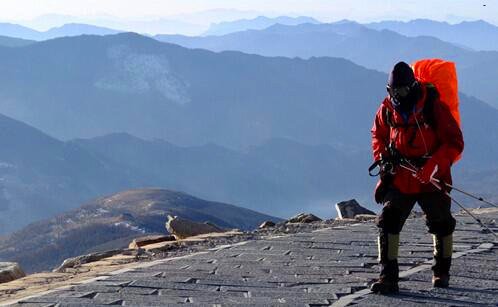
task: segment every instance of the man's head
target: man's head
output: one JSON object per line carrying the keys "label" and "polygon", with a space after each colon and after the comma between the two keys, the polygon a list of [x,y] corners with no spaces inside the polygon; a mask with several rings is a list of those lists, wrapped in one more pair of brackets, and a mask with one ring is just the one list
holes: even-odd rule
{"label": "man's head", "polygon": [[419,96],[419,85],[414,75],[412,68],[406,62],[398,62],[393,68],[389,75],[387,86],[387,90],[389,94],[391,101],[395,107],[399,107],[404,110],[408,111],[412,109],[416,102]]}

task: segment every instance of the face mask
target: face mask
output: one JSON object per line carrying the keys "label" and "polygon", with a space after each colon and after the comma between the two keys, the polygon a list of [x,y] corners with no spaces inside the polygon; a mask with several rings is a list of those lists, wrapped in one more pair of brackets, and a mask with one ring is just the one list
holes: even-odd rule
{"label": "face mask", "polygon": [[409,108],[413,106],[416,101],[416,92],[414,89],[418,84],[415,80],[411,85],[393,88],[387,85],[387,91],[389,94],[392,103],[395,107],[399,107],[404,110],[408,110]]}

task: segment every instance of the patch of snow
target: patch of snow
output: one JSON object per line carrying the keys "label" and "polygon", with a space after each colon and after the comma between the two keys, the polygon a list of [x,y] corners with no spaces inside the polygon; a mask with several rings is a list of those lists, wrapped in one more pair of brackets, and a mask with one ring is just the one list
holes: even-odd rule
{"label": "patch of snow", "polygon": [[159,92],[162,96],[168,100],[181,105],[189,103],[190,99],[187,92],[188,84],[173,73],[168,60],[165,55],[157,54],[136,53],[129,47],[125,45],[117,45],[109,48],[107,53],[108,57],[113,63],[114,67],[114,71],[97,80],[94,84],[95,87],[115,91],[127,93],[141,94],[153,91]]}
{"label": "patch of snow", "polygon": [[97,212],[101,214],[109,213],[109,211],[105,209],[101,208],[99,208],[98,207]]}
{"label": "patch of snow", "polygon": [[146,230],[138,227],[139,226],[130,225],[129,223],[123,222],[117,222],[113,224],[115,225],[113,226],[118,227],[122,226],[128,228],[133,231],[139,232],[143,234],[147,233],[146,232]]}

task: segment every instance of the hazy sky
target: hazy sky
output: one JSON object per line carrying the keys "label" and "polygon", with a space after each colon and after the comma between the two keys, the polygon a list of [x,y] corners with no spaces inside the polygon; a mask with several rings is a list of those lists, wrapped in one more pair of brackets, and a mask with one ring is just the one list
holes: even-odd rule
{"label": "hazy sky", "polygon": [[[254,14],[264,14],[273,16],[281,14],[304,15],[313,16],[325,21],[333,21],[341,19],[351,19],[359,21],[368,21],[386,19],[399,19],[403,20],[419,18],[428,18],[453,22],[464,20],[483,19],[498,25],[498,0],[406,0],[393,1],[389,0],[142,0],[138,1],[130,0],[0,0],[0,20],[29,20],[41,15],[56,14],[89,17],[94,16],[111,16],[124,19],[134,19],[153,16],[164,17],[215,9],[230,9],[242,11],[250,11]],[[215,20],[216,16],[184,16],[175,17],[200,24],[204,24]]]}

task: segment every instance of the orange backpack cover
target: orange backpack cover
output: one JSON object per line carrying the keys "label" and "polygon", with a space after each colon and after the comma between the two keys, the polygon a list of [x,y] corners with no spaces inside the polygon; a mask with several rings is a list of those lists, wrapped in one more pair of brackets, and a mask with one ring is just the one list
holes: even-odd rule
{"label": "orange backpack cover", "polygon": [[[459,106],[458,91],[458,83],[455,62],[446,61],[439,59],[423,59],[413,63],[412,66],[415,76],[419,81],[433,84],[439,93],[440,101],[446,105],[449,109],[456,122],[461,126],[460,116],[458,106]],[[455,159],[460,160],[460,156]]]}
{"label": "orange backpack cover", "polygon": [[423,59],[413,63],[412,66],[415,76],[419,81],[428,82],[434,85],[438,91],[440,96],[440,100],[448,107],[455,120],[456,120],[459,126],[461,125],[458,104],[459,106],[458,91],[458,83],[455,62],[446,61],[439,59]]}

